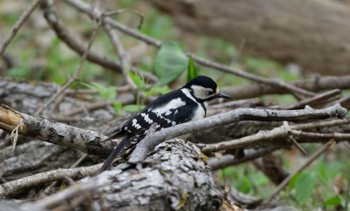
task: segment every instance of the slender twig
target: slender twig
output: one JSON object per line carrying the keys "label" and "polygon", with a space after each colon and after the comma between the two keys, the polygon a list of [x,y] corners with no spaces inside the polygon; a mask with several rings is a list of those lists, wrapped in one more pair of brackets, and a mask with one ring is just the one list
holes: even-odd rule
{"label": "slender twig", "polygon": [[235,156],[231,155],[224,155],[220,158],[211,158],[208,162],[209,166],[213,169],[211,170],[216,170],[224,168],[228,166],[238,165],[239,164],[256,159],[277,150],[282,148],[279,146],[274,146],[263,149],[253,150],[250,151],[248,150],[244,152],[244,157],[239,159],[235,158]]}
{"label": "slender twig", "polygon": [[[44,13],[44,16],[49,25],[56,34],[57,37],[62,41],[71,49],[75,52],[82,56],[86,50],[86,46],[79,40],[81,39],[76,39],[74,35],[67,29],[59,18],[57,12],[56,14],[56,9],[52,1],[44,1],[41,7]],[[87,52],[87,60],[88,60],[112,71],[121,72],[121,66],[117,63],[105,57],[100,56],[100,55],[93,52]]]}
{"label": "slender twig", "polygon": [[[338,76],[325,76],[317,78],[309,79],[305,80],[301,80],[290,82],[291,85],[315,92],[332,89],[350,89],[350,76],[345,75],[340,77]],[[271,94],[289,94],[288,90],[277,88],[279,87],[270,86],[266,84],[258,83],[250,83],[252,84],[237,86],[223,87],[221,90],[230,95],[235,99],[242,99],[259,97],[259,96]]]}
{"label": "slender twig", "polygon": [[96,174],[101,166],[101,164],[97,164],[92,166],[86,167],[82,167],[67,169],[61,169],[44,172],[33,175],[16,180],[11,181],[0,185],[0,196],[8,196],[13,194],[21,190],[27,189],[41,184],[58,180],[65,178],[63,177],[68,177],[76,179],[82,178],[86,176],[91,176]]}
{"label": "slender twig", "polygon": [[[287,140],[291,142],[305,157],[307,154],[307,153],[303,147],[296,141],[292,134],[290,134],[287,138]],[[291,130],[287,121],[285,121],[284,120],[283,125],[288,131],[289,134]]]}
{"label": "slender twig", "polygon": [[290,136],[289,134],[288,139],[304,156],[307,156],[307,152],[306,151],[295,139],[291,134]]}
{"label": "slender twig", "polygon": [[130,71],[130,66],[128,53],[125,50],[117,34],[113,31],[109,25],[104,25],[105,30],[109,36],[118,55],[120,59],[120,61],[122,68],[122,72],[125,79],[127,83],[131,88],[131,89],[135,90],[138,88],[137,87],[133,81],[129,76],[128,71]]}
{"label": "slender twig", "polygon": [[83,153],[83,154],[75,163],[70,166],[70,168],[74,168],[78,166],[81,162],[83,162],[84,159],[87,158],[87,154],[85,153]]}
{"label": "slender twig", "polygon": [[339,89],[335,89],[324,93],[319,94],[311,98],[308,98],[300,101],[296,103],[282,106],[273,106],[268,108],[288,109],[298,109],[302,108],[307,105],[309,106],[313,106],[315,105],[320,106],[321,103],[319,102],[323,102],[335,97],[338,97],[338,99],[341,92]]}
{"label": "slender twig", "polygon": [[291,179],[298,173],[304,170],[305,169],[315,160],[321,155],[328,149],[333,149],[333,148],[336,143],[337,142],[333,139],[326,144],[321,147],[309,157],[309,158],[305,163],[300,166],[290,174],[288,176],[283,182],[279,184],[279,185],[271,195],[267,201],[267,203],[269,203],[286,187]]}
{"label": "slender twig", "polygon": [[141,29],[144,21],[144,15],[138,11],[131,9],[119,9],[121,10],[113,11],[109,11],[104,13],[105,16],[111,16],[118,15],[122,13],[130,12],[139,16],[140,20],[138,25],[137,28],[140,29]]}
{"label": "slender twig", "polygon": [[279,80],[270,79],[259,76],[246,72],[243,71],[236,68],[230,67],[213,62],[190,53],[186,54],[192,57],[194,61],[205,66],[209,67],[229,73],[236,75],[243,78],[262,83],[277,87],[279,87],[288,90],[293,93],[301,94],[307,96],[312,96],[316,95],[314,93],[292,85]]}
{"label": "slender twig", "polygon": [[5,38],[1,46],[0,47],[0,57],[2,57],[2,56],[5,51],[7,47],[15,36],[19,30],[35,9],[43,0],[33,0],[32,2],[26,10],[22,13],[20,17],[12,27],[10,32]]}
{"label": "slender twig", "polygon": [[63,94],[64,94],[65,90],[74,82],[78,80],[79,80],[81,70],[86,59],[87,55],[90,50],[93,43],[96,37],[101,26],[101,22],[99,20],[95,28],[88,44],[86,50],[83,55],[81,59],[79,65],[76,70],[73,77],[70,77],[58,91],[42,106],[36,111],[35,115],[38,115],[46,108],[52,103],[60,96]]}
{"label": "slender twig", "polygon": [[333,138],[338,139],[350,139],[350,134],[348,133],[341,133],[335,132],[323,133],[311,132],[307,132],[296,130],[291,130],[290,133],[294,136],[298,136],[299,138],[318,139],[329,139]]}
{"label": "slender twig", "polygon": [[77,183],[64,190],[63,190],[52,195],[48,196],[33,203],[33,205],[39,207],[43,209],[53,207],[59,204],[61,204],[65,201],[77,196],[78,195],[86,194],[90,192],[94,192],[97,189],[109,183],[111,181],[105,181],[107,182],[101,184],[89,183],[85,183],[83,184]]}

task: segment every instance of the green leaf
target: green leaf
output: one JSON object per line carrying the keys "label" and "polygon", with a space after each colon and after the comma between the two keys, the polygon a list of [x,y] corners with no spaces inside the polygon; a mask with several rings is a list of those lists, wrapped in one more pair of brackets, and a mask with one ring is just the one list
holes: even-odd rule
{"label": "green leaf", "polygon": [[159,81],[157,85],[160,86],[168,84],[178,78],[183,72],[186,68],[188,62],[188,58],[185,54],[175,42],[166,41],[162,43],[161,47],[157,53],[155,60],[155,72],[157,76],[159,79]]}
{"label": "green leaf", "polygon": [[139,74],[137,73],[133,73],[129,71],[128,74],[129,76],[133,81],[139,90],[144,90],[146,87],[146,82],[143,77]]}
{"label": "green leaf", "polygon": [[133,73],[129,71],[128,74],[132,81],[134,82],[138,89],[142,90],[146,89],[147,84],[145,80],[142,76],[143,75],[141,75],[137,73]]}
{"label": "green leaf", "polygon": [[117,95],[116,91],[116,87],[107,87],[103,85],[98,83],[93,82],[89,84],[87,83],[80,83],[83,85],[89,88],[97,91],[100,96],[104,99],[109,100],[115,99],[116,95]]}
{"label": "green leaf", "polygon": [[123,111],[126,112],[137,112],[142,110],[143,108],[143,106],[139,105],[127,105],[123,107]]}
{"label": "green leaf", "polygon": [[114,101],[113,103],[114,107],[114,110],[117,115],[121,115],[122,113],[122,103],[118,101]]}
{"label": "green leaf", "polygon": [[187,80],[189,81],[193,79],[198,76],[198,67],[194,61],[193,61],[192,57],[189,57],[188,68],[187,67],[188,73],[188,75]]}
{"label": "green leaf", "polygon": [[162,86],[158,87],[154,86],[156,87],[152,87],[149,91],[145,92],[145,97],[147,97],[157,94],[161,94],[163,95],[171,91],[167,86]]}
{"label": "green leaf", "polygon": [[303,204],[310,199],[313,190],[315,186],[315,174],[311,173],[306,174],[305,172],[304,174],[300,174],[296,179],[295,186],[296,193],[296,197],[297,201],[301,204]]}
{"label": "green leaf", "polygon": [[334,196],[332,197],[327,199],[324,203],[324,205],[330,206],[334,206],[342,204],[341,203],[341,198],[338,196]]}

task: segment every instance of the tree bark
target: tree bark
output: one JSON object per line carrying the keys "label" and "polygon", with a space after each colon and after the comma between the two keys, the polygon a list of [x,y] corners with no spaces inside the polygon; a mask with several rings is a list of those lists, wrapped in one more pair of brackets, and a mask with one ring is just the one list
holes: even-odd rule
{"label": "tree bark", "polygon": [[350,11],[348,6],[337,1],[319,0],[312,0],[306,1],[292,0],[288,1],[272,0],[263,1],[259,0],[221,0],[217,1],[207,0],[196,0],[192,1],[180,0],[165,1],[159,0],[151,0],[155,5],[162,10],[171,14],[180,27],[187,31],[218,37],[231,42],[238,46],[243,46],[242,52],[251,55],[273,59],[282,63],[289,63],[293,62],[302,66],[305,70],[309,70],[329,75],[344,75],[349,73],[350,59],[350,38],[349,34],[350,22]]}
{"label": "tree bark", "polygon": [[223,205],[223,196],[214,181],[210,169],[200,151],[194,144],[178,139],[174,139],[163,143],[155,148],[155,149],[143,162],[136,165],[124,162],[112,168],[111,170],[103,172],[93,177],[83,179],[79,184],[74,185],[62,191],[32,203],[23,204],[22,207],[30,206],[40,210],[70,210],[74,209],[91,210],[102,210],[109,209],[125,211],[134,210],[217,210]]}

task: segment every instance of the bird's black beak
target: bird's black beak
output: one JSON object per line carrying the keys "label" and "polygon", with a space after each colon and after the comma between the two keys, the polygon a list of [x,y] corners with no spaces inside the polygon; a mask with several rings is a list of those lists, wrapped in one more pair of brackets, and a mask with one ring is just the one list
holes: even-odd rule
{"label": "bird's black beak", "polygon": [[223,98],[231,99],[232,97],[227,94],[223,93],[224,92],[219,91],[217,95],[216,96],[216,97]]}

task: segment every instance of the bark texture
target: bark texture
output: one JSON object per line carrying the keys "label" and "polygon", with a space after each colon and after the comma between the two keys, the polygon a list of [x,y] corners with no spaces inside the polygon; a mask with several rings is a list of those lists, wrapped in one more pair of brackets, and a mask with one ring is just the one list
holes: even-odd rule
{"label": "bark texture", "polygon": [[[22,205],[25,206],[33,206],[39,209],[64,210],[80,209],[87,210],[99,210],[110,209],[123,211],[152,210],[219,210],[223,203],[223,197],[215,183],[212,176],[211,171],[200,151],[194,144],[178,139],[174,139],[163,143],[155,148],[155,150],[142,163],[136,164],[123,163],[111,168],[113,169],[103,172],[93,177],[83,179],[79,185],[72,186],[66,189],[65,197],[61,198],[62,194],[58,193],[33,203]],[[82,194],[78,194],[79,189],[85,190]]]}
{"label": "bark texture", "polygon": [[309,70],[330,75],[344,75],[349,73],[350,59],[350,38],[349,34],[350,22],[350,11],[348,6],[337,1],[319,0],[300,1],[298,0],[282,1],[278,0],[268,0],[264,1],[258,0],[221,0],[217,1],[207,0],[192,0],[194,1],[180,0],[165,1],[159,0],[151,0],[155,5],[162,10],[172,15],[180,27],[187,31],[218,37],[231,42],[238,46],[243,46],[242,52],[252,55],[269,58],[285,63],[294,62],[302,66],[305,70]]}

